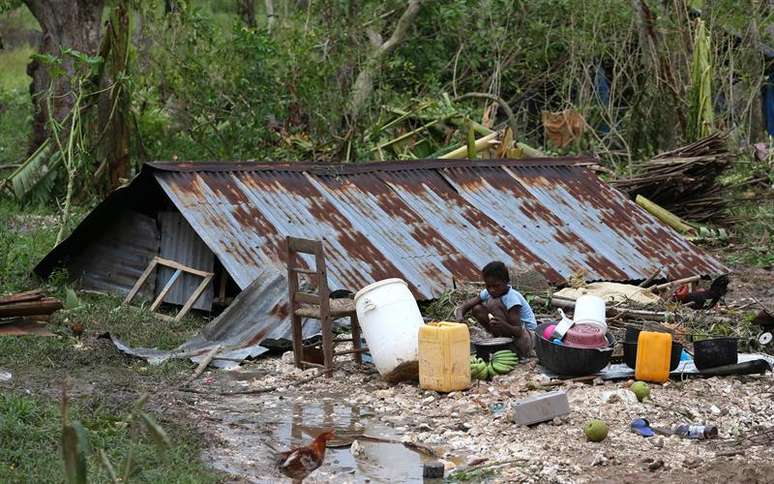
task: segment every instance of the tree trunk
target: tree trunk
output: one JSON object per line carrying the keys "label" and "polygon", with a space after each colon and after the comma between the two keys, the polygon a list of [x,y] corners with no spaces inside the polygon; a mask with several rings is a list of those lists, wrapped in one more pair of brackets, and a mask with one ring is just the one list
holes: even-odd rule
{"label": "tree trunk", "polygon": [[106,26],[105,36],[100,53],[104,61],[104,68],[100,81],[99,107],[98,124],[95,130],[99,135],[97,142],[100,148],[100,156],[104,159],[103,164],[107,169],[107,191],[117,188],[127,180],[130,174],[129,141],[130,106],[129,94],[126,83],[122,79],[128,77],[128,53],[130,41],[128,0],[119,0]]}
{"label": "tree trunk", "polygon": [[274,5],[273,0],[265,0],[265,4],[267,19],[267,27],[269,32],[271,32],[274,26],[276,18],[274,9]]}
{"label": "tree trunk", "polygon": [[239,16],[240,16],[245,24],[246,25],[251,28],[256,28],[257,24],[256,20],[254,0],[237,0],[237,8]]}
{"label": "tree trunk", "polygon": [[[41,42],[39,46],[39,53],[60,57],[63,49],[69,48],[94,56],[99,48],[101,19],[105,0],[23,0],[29,10],[37,20],[42,30]],[[32,140],[32,149],[40,145],[49,135],[46,124],[49,115],[46,100],[46,94],[51,84],[49,67],[34,59],[27,67],[27,73],[32,79],[30,90],[35,106]],[[73,105],[75,98],[70,82],[74,67],[72,59],[64,59],[63,68],[67,73],[55,81],[53,86],[52,117],[60,122],[67,116]]]}
{"label": "tree trunk", "polygon": [[[423,0],[410,0],[405,11],[397,22],[390,38],[379,45],[375,45],[374,49],[362,67],[354,83],[350,99],[350,121],[353,125],[362,112],[373,90],[374,79],[384,59],[388,55],[404,41],[409,29],[419,12]],[[378,43],[378,34],[369,33],[372,44]]]}

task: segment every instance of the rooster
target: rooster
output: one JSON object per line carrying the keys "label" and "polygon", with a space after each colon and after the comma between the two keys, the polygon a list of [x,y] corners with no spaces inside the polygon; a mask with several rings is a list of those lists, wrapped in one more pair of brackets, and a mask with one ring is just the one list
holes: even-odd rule
{"label": "rooster", "polygon": [[281,472],[292,479],[294,483],[299,483],[314,471],[321,466],[324,460],[327,442],[335,437],[334,431],[327,431],[316,437],[310,445],[283,452],[277,453],[277,464]]}
{"label": "rooster", "polygon": [[692,307],[695,309],[710,309],[714,307],[720,299],[726,295],[728,287],[729,280],[727,275],[721,275],[713,281],[708,289],[697,289],[693,291],[689,291],[687,286],[680,287],[675,293],[673,299],[684,304],[693,303]]}
{"label": "rooster", "polygon": [[84,332],[85,328],[83,324],[79,322],[76,322],[69,325],[69,328],[75,337],[80,339]]}

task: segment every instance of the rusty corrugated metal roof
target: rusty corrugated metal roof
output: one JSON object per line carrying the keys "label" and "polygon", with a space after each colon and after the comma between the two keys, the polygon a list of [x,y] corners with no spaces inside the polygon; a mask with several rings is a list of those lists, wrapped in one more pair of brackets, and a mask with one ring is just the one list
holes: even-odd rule
{"label": "rusty corrugated metal roof", "polygon": [[284,271],[286,235],[324,240],[331,288],[355,289],[384,278],[399,277],[407,281],[418,298],[433,298],[453,286],[453,280],[478,280],[478,269],[490,260],[502,260],[519,271],[537,270],[553,283],[563,283],[571,274],[581,271],[587,280],[635,280],[648,278],[659,266],[670,279],[693,275],[727,272],[724,266],[654,218],[585,169],[567,160],[551,160],[413,161],[359,165],[270,165],[254,163],[224,164],[177,163],[149,165],[155,179],[242,289],[246,288],[267,264]]}

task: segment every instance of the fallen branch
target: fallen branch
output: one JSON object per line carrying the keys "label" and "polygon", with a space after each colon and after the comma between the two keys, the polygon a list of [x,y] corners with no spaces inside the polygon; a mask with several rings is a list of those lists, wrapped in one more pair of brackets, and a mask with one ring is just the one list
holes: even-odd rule
{"label": "fallen branch", "polygon": [[[499,133],[496,131],[475,141],[475,149],[477,153],[496,145],[497,143],[496,139]],[[462,159],[468,157],[468,146],[465,145],[439,157],[439,159]]]}
{"label": "fallen branch", "polygon": [[679,217],[664,208],[641,195],[637,195],[634,202],[662,222],[683,235],[695,235],[695,229],[689,225]]}
{"label": "fallen branch", "polygon": [[186,386],[188,385],[202,374],[207,367],[212,361],[217,353],[221,351],[223,345],[217,345],[211,349],[197,367],[191,377],[184,382],[181,386]]}
{"label": "fallen branch", "polygon": [[[668,322],[675,321],[680,315],[677,313],[669,311],[654,311],[625,308],[618,306],[606,306],[606,317],[620,317],[626,319],[646,320],[660,322]],[[575,300],[556,296],[552,296],[550,300],[542,297],[534,297],[538,303],[549,304],[555,307],[565,309],[574,309],[575,305]],[[716,323],[734,323],[733,319],[720,316],[712,316],[704,314],[701,316],[705,321]]]}

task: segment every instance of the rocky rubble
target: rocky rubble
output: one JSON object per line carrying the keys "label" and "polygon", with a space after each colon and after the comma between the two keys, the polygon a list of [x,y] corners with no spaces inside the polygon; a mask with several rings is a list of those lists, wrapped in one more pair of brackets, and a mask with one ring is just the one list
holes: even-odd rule
{"label": "rocky rubble", "polygon": [[[511,461],[497,469],[491,477],[493,481],[576,482],[615,478],[626,473],[663,474],[663,478],[695,475],[698,479],[707,463],[740,460],[749,466],[768,461],[767,453],[761,450],[774,440],[772,375],[684,380],[651,386],[651,401],[639,402],[627,396],[629,382],[566,383],[560,386],[543,386],[547,381],[534,360],[521,364],[510,374],[498,377],[493,382],[476,382],[469,391],[444,394],[422,390],[413,384],[388,385],[371,367],[358,368],[349,362],[342,363],[331,379],[321,377],[299,386],[293,383],[314,374],[316,370],[301,371],[292,366],[292,354],[287,353],[281,358],[267,358],[242,367],[236,372],[266,375],[248,382],[225,372],[213,373],[215,380],[201,386],[204,393],[218,387],[230,390],[278,386],[275,391],[236,398],[198,393],[193,412],[209,409],[206,430],[216,433],[229,423],[218,420],[220,414],[229,411],[236,416],[247,407],[270,409],[289,401],[306,402],[331,401],[353,407],[370,409],[372,420],[403,440],[427,445],[437,450],[449,473],[485,459],[487,463]],[[568,416],[531,427],[516,426],[510,422],[510,406],[513,401],[541,392],[555,389],[567,390],[571,411]],[[684,440],[676,436],[642,437],[628,430],[630,422],[637,417],[647,418],[653,427],[670,428],[680,423],[710,423],[720,428],[720,439],[711,441]],[[351,469],[338,473],[336,466],[327,464],[309,478],[308,482],[322,482],[331,479],[341,482],[359,481]],[[586,442],[583,431],[583,423],[593,418],[604,420],[609,426],[608,438],[599,443]],[[278,477],[269,460],[248,470],[253,478]],[[241,446],[228,451],[249,455],[256,450]],[[229,439],[221,432],[222,445],[229,446]]]}

